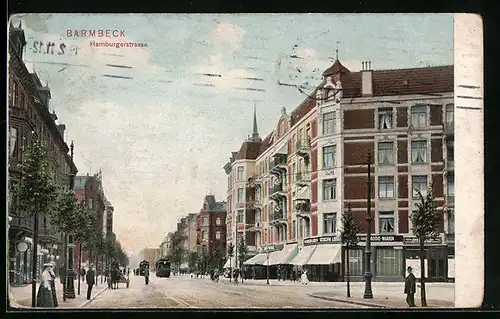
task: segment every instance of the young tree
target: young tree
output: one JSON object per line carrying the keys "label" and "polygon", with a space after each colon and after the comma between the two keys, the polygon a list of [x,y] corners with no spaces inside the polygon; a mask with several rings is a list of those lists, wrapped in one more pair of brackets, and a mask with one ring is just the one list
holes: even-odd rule
{"label": "young tree", "polygon": [[192,270],[196,268],[197,263],[199,259],[198,253],[196,252],[190,252],[188,255],[188,265],[191,270],[192,268]]}
{"label": "young tree", "polygon": [[57,196],[57,188],[54,182],[53,174],[50,168],[47,153],[45,149],[38,140],[36,140],[23,151],[23,161],[18,165],[21,172],[21,181],[17,186],[14,192],[17,199],[17,205],[20,211],[30,216],[34,216],[32,263],[32,275],[33,279],[32,286],[32,306],[36,308],[36,290],[37,264],[38,228],[40,216],[47,216],[54,206]]}
{"label": "young tree", "polygon": [[348,208],[343,214],[341,220],[342,224],[341,241],[346,251],[346,259],[345,263],[346,267],[347,289],[347,297],[351,297],[350,290],[350,280],[349,253],[351,249],[357,247],[358,241],[358,237],[359,229],[351,210],[350,203]]}
{"label": "young tree", "polygon": [[243,236],[240,241],[238,247],[239,262],[240,276],[242,284],[243,282],[243,277],[244,279],[243,272],[243,262],[245,259],[248,253],[248,248],[243,238]]}
{"label": "young tree", "polygon": [[415,189],[419,200],[416,204],[417,210],[411,214],[411,219],[413,227],[413,232],[419,241],[420,249],[420,263],[421,303],[422,307],[427,306],[426,300],[425,281],[425,276],[424,247],[425,241],[438,237],[439,235],[437,228],[442,218],[441,213],[437,208],[433,195],[433,185],[431,184],[424,198],[423,194],[417,189]]}
{"label": "young tree", "polygon": [[232,280],[232,266],[231,261],[232,263],[232,258],[234,255],[234,247],[235,249],[233,242],[231,241],[227,247],[227,255],[229,259],[230,265],[229,263],[230,273],[230,283]]}

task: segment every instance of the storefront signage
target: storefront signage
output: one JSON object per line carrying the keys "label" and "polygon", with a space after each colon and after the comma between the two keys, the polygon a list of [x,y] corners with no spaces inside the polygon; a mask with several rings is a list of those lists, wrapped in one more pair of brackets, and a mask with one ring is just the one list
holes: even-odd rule
{"label": "storefront signage", "polygon": [[[401,235],[372,235],[371,238],[371,242],[403,242],[403,236]],[[358,240],[362,242],[366,242],[367,236],[365,235],[358,235]]]}
{"label": "storefront signage", "polygon": [[340,243],[340,236],[334,235],[336,236],[327,236],[312,238],[304,239],[304,245],[309,245],[325,243]]}
{"label": "storefront signage", "polygon": [[[404,240],[404,244],[409,245],[418,245],[419,243],[419,239],[416,237],[405,237]],[[426,240],[425,243],[426,245],[433,244],[442,244],[442,238],[440,237],[432,239],[430,239]]]}

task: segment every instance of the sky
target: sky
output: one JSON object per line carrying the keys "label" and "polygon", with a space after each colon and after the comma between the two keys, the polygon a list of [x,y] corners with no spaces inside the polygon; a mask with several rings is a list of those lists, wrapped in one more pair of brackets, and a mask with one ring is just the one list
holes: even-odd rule
{"label": "sky", "polygon": [[[227,177],[223,169],[231,154],[252,131],[253,110],[256,106],[260,136],[265,137],[275,128],[283,106],[290,112],[304,100],[305,95],[292,85],[310,88],[319,84],[322,72],[332,64],[337,54],[341,63],[352,71],[359,71],[362,61],[371,61],[373,70],[418,67],[453,64],[453,14],[358,14],[258,14],[211,15],[205,14],[136,14],[131,15],[95,14],[32,14],[15,16],[10,20],[17,26],[21,20],[27,42],[24,58],[29,71],[35,70],[43,82],[51,87],[50,107],[59,117],[58,123],[66,124],[65,140],[75,144],[75,162],[81,175],[102,171],[105,194],[114,206],[114,232],[128,254],[137,253],[145,247],[158,247],[168,232],[175,230],[177,220],[189,213],[199,213],[205,194],[215,195],[218,201],[226,200]],[[122,37],[110,38],[74,37],[74,30],[120,30]],[[148,45],[140,47],[91,47],[91,40],[98,42],[133,42]]]}

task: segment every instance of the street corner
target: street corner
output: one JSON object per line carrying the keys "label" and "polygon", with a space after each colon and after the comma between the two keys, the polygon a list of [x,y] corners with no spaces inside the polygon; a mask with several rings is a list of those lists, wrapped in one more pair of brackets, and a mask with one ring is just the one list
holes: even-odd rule
{"label": "street corner", "polygon": [[349,304],[367,307],[374,308],[378,308],[382,309],[387,308],[391,308],[390,306],[381,304],[374,302],[369,302],[361,301],[354,299],[349,299],[346,297],[342,297],[331,294],[325,293],[321,293],[317,292],[319,293],[308,293],[307,295],[313,298],[315,298],[334,302],[341,303]]}
{"label": "street corner", "polygon": [[79,308],[83,308],[87,305],[93,301],[100,295],[109,288],[106,286],[103,288],[94,295],[90,300],[86,300],[77,307]]}

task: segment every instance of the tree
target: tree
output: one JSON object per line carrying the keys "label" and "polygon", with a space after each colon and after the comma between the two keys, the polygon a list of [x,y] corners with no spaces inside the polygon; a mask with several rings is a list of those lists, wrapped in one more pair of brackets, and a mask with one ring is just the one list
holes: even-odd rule
{"label": "tree", "polygon": [[431,184],[425,197],[422,194],[419,189],[415,189],[419,200],[416,204],[417,210],[411,214],[411,219],[413,227],[413,232],[419,241],[420,249],[420,264],[421,302],[422,307],[427,306],[426,300],[425,279],[424,245],[427,240],[435,238],[439,236],[437,229],[442,217],[440,212],[438,211],[433,195],[433,185]]}
{"label": "tree", "polygon": [[221,249],[218,247],[217,246],[214,250],[213,257],[215,262],[215,266],[218,270],[220,266],[220,261],[222,260],[222,256]]}
{"label": "tree", "polygon": [[240,262],[239,263],[240,269],[242,268],[243,262],[243,261],[246,257],[248,253],[248,248],[243,238],[244,237],[242,237],[239,243],[238,248],[238,253]]}
{"label": "tree", "polygon": [[191,270],[195,269],[198,261],[199,260],[199,256],[197,252],[190,252],[188,255],[188,265]]}
{"label": "tree", "polygon": [[342,215],[341,220],[342,224],[341,241],[344,246],[346,250],[346,259],[345,263],[346,267],[347,289],[347,297],[351,297],[350,290],[350,270],[349,266],[350,262],[349,257],[349,251],[357,246],[358,242],[358,237],[359,229],[351,210],[350,203],[348,209]]}
{"label": "tree", "polygon": [[[32,274],[34,280],[37,274],[37,262],[38,230],[39,216],[47,216],[53,207],[57,197],[57,188],[54,182],[54,176],[49,165],[47,153],[45,149],[39,141],[36,140],[23,151],[23,160],[18,166],[21,173],[21,181],[15,188],[14,193],[17,200],[17,206],[23,214],[28,214],[30,217],[34,215],[32,265]],[[36,308],[36,280],[32,281],[32,306]]]}
{"label": "tree", "polygon": [[227,247],[227,255],[229,259],[230,265],[230,283],[232,280],[232,266],[231,261],[232,263],[232,258],[234,255],[234,247],[235,249],[233,242],[231,241]]}

